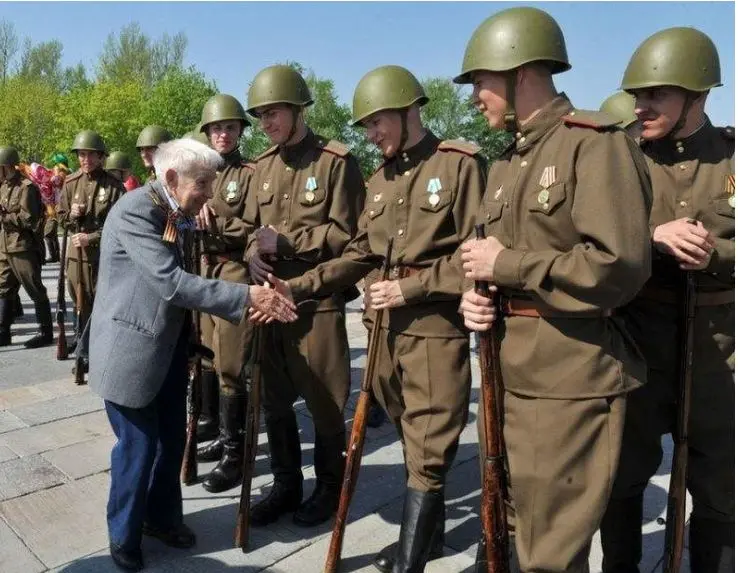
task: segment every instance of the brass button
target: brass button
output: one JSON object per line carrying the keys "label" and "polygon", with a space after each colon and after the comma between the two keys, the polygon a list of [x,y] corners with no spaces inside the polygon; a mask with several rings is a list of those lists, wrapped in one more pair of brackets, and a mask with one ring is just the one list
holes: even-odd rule
{"label": "brass button", "polygon": [[524,143],[526,140],[526,138],[524,136],[519,138],[520,143]]}
{"label": "brass button", "polygon": [[684,152],[684,148],[680,146],[678,147],[677,148],[677,152],[681,154],[682,153]]}
{"label": "brass button", "polygon": [[410,171],[408,170],[404,172],[403,175],[408,176],[410,173]]}
{"label": "brass button", "polygon": [[398,236],[403,236],[404,235],[404,231],[402,229],[398,230]]}
{"label": "brass button", "polygon": [[285,193],[284,195],[283,193],[283,198],[286,199],[288,199],[289,198],[289,194]]}
{"label": "brass button", "polygon": [[404,199],[403,198],[399,198],[398,200],[398,204],[401,205],[404,203]]}
{"label": "brass button", "polygon": [[408,155],[405,153],[404,152],[402,156],[404,161],[407,162],[409,161]]}
{"label": "brass button", "polygon": [[687,202],[685,201],[680,201],[679,206],[683,208],[687,206]]}
{"label": "brass button", "polygon": [[528,162],[524,160],[524,161],[521,162],[520,166],[522,167],[526,167],[528,164]]}
{"label": "brass button", "polygon": [[288,223],[288,219],[287,221],[286,219],[282,221],[282,223],[285,227]]}
{"label": "brass button", "polygon": [[682,164],[679,165],[680,170],[686,170],[686,165]]}
{"label": "brass button", "polygon": [[286,166],[286,168],[285,168],[287,172],[293,171],[291,170],[293,169],[289,166]]}
{"label": "brass button", "polygon": [[509,204],[506,200],[503,204],[505,208],[509,208]]}
{"label": "brass button", "polygon": [[369,214],[370,216],[374,216],[375,212],[374,210],[370,210]]}

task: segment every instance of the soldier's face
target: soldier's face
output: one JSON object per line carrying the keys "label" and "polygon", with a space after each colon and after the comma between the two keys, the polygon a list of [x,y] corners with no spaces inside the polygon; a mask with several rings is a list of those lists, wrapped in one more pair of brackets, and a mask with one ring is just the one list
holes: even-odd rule
{"label": "soldier's face", "polygon": [[486,119],[490,127],[500,129],[504,128],[504,115],[507,107],[506,96],[506,83],[504,75],[485,71],[478,71],[472,73],[473,89],[472,100],[474,105],[477,109]]}
{"label": "soldier's face", "polygon": [[80,169],[85,173],[90,173],[102,166],[104,155],[98,151],[78,150],[77,155],[80,165]]}
{"label": "soldier's face", "polygon": [[223,155],[229,153],[234,150],[238,143],[241,131],[241,122],[234,120],[215,122],[207,125],[206,129],[209,141],[214,150]]}
{"label": "soldier's face", "polygon": [[178,173],[171,169],[166,172],[165,176],[168,188],[175,196],[183,212],[189,215],[194,215],[198,213],[205,204],[212,196],[212,186],[216,176],[215,172],[207,170],[199,169],[194,170],[192,174],[184,173]]}
{"label": "soldier's face", "polygon": [[285,144],[289,139],[292,128],[293,117],[292,110],[286,105],[261,106],[255,110],[259,118],[261,128],[271,140],[272,144],[281,145]]}
{"label": "soldier's face", "polygon": [[149,146],[140,148],[140,156],[142,161],[144,165],[147,169],[153,167],[153,158],[154,154],[157,149],[157,146]]}
{"label": "soldier's face", "polygon": [[6,166],[0,166],[0,181],[4,181],[11,178],[14,170],[12,167]]}
{"label": "soldier's face", "polygon": [[366,129],[366,138],[379,149],[384,157],[388,158],[394,156],[400,145],[402,136],[402,128],[401,117],[399,113],[394,111],[381,111],[373,114],[361,123]]}
{"label": "soldier's face", "polygon": [[653,140],[663,138],[669,133],[679,120],[686,97],[686,93],[682,89],[671,87],[659,87],[633,91],[636,98],[635,112],[642,125],[641,137],[646,140]]}

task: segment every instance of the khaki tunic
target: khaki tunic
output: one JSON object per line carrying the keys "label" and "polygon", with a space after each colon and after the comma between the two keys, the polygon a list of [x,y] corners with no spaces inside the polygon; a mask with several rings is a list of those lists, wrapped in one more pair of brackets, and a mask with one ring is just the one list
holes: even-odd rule
{"label": "khaki tunic", "polygon": [[[246,200],[245,219],[251,230],[263,225],[273,225],[280,234],[275,260],[271,262],[276,276],[286,280],[298,276],[322,262],[339,256],[356,232],[358,216],[363,207],[365,195],[363,179],[357,162],[344,145],[309,133],[296,145],[285,148],[273,147],[258,158]],[[343,295],[335,295],[300,306],[298,321],[287,325],[270,325],[266,327],[266,347],[262,365],[264,376],[264,408],[267,421],[272,422],[294,415],[292,406],[297,396],[303,396],[313,417],[317,433],[330,438],[344,431],[343,409],[350,389],[350,361],[345,319],[345,301]],[[257,250],[253,236],[247,248],[246,261]]]}
{"label": "khaki tunic", "polygon": [[[90,174],[85,174],[80,170],[66,178],[57,209],[58,222],[63,228],[68,229],[69,236],[81,232],[89,234],[89,245],[81,249],[74,248],[69,239],[66,260],[67,283],[71,299],[78,308],[77,287],[80,280],[80,268],[82,274],[85,314],[82,318],[84,324],[89,316],[94,299],[99,259],[99,248],[103,225],[112,205],[125,193],[125,189],[120,181],[112,175],[100,168]],[[83,217],[76,219],[69,218],[72,203],[84,203],[86,208]],[[82,264],[79,262],[80,253]]]}
{"label": "khaki tunic", "polygon": [[41,278],[41,252],[40,235],[43,224],[43,208],[40,192],[34,184],[17,175],[0,183],[0,205],[7,213],[0,216],[0,298],[8,298],[17,291],[21,284],[36,304],[49,300]]}
{"label": "khaki tunic", "polygon": [[566,96],[561,93],[524,126],[513,144],[491,168],[479,222],[485,222],[487,236],[495,236],[507,248],[496,258],[494,281],[504,298],[522,299],[545,313],[545,317],[505,316],[500,349],[501,368],[504,385],[505,438],[515,511],[516,547],[522,571],[585,571],[590,543],[604,512],[617,465],[624,413],[622,394],[646,382],[645,364],[619,317],[607,317],[607,312],[631,301],[650,274],[650,252],[648,230],[651,190],[644,158],[634,142],[605,114],[575,111]]}
{"label": "khaki tunic", "polygon": [[[486,167],[475,145],[459,142],[440,142],[430,131],[418,144],[383,164],[369,181],[367,187],[367,202],[361,218],[359,231],[342,256],[290,282],[296,301],[323,295],[357,281],[381,263],[389,237],[394,237],[391,278],[397,279],[407,304],[385,312],[373,387],[374,394],[395,424],[403,444],[408,472],[408,486],[421,491],[437,491],[441,489],[456,452],[460,433],[466,423],[471,380],[468,333],[458,312],[463,285],[463,275],[456,253],[459,245],[472,231],[484,190]],[[366,286],[380,277],[373,271]]]}
{"label": "khaki tunic", "polygon": [[[213,197],[207,203],[215,213],[211,228],[203,237],[203,249],[202,276],[246,284],[248,280],[248,265],[242,260],[246,244],[248,227],[243,219],[247,191],[254,168],[254,164],[243,161],[239,151],[224,157],[225,166],[218,171],[213,187]],[[244,386],[240,374],[250,355],[251,328],[246,314],[238,325],[211,315],[201,314],[201,329],[202,343],[211,348],[215,355],[215,368],[218,373],[223,392],[243,392]]]}
{"label": "khaki tunic", "polygon": [[[697,133],[678,141],[667,139],[642,144],[653,180],[654,202],[650,220],[651,234],[658,225],[684,217],[697,218],[716,238],[716,248],[706,270],[695,273],[698,295],[694,331],[693,376],[689,432],[689,452],[687,486],[693,498],[693,516],[732,522],[734,518],[735,459],[734,306],[734,135],[732,128],[716,128],[708,121]],[[678,393],[681,319],[678,301],[684,275],[673,258],[653,250],[653,274],[640,296],[628,308],[628,316],[633,333],[648,362],[648,385],[629,395],[623,450],[613,497],[629,497],[641,493],[661,462],[661,435],[675,430],[677,416],[676,405]],[[731,300],[727,304],[703,306],[703,299],[721,293]],[[674,300],[666,303],[662,298],[670,293]]]}

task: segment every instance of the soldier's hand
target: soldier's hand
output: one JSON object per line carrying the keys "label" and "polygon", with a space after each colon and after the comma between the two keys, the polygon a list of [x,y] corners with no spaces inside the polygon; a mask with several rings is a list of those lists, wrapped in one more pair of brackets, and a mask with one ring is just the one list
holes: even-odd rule
{"label": "soldier's hand", "polygon": [[205,204],[201,209],[199,213],[195,217],[196,224],[198,230],[202,230],[210,232],[214,223],[215,213],[209,205]]}
{"label": "soldier's hand", "polygon": [[375,310],[400,307],[405,305],[406,301],[403,295],[398,280],[382,281],[373,283],[369,289],[371,304],[371,308]]}
{"label": "soldier's hand", "polygon": [[84,233],[77,233],[72,235],[71,239],[73,247],[82,248],[89,246],[89,238],[88,234]]}
{"label": "soldier's hand", "polygon": [[[478,294],[473,289],[465,292],[462,296],[459,312],[464,318],[464,322],[466,327],[473,331],[485,331],[490,329],[497,317],[497,314],[492,299]],[[497,291],[497,287],[492,285],[488,288],[492,294]]]}
{"label": "soldier's hand", "polygon": [[81,203],[72,203],[70,211],[70,217],[74,218],[78,218],[83,217],[86,209],[85,204]]}
{"label": "soldier's hand", "polygon": [[681,265],[688,265],[691,270],[697,270],[704,269],[708,264],[715,245],[715,239],[704,227],[701,222],[685,217],[657,226],[654,231],[653,238],[654,247],[661,252],[674,257]]}
{"label": "soldier's hand", "polygon": [[277,239],[279,235],[273,226],[269,225],[270,226],[263,227],[256,231],[258,253],[262,254],[276,254],[277,250]]}
{"label": "soldier's hand", "polygon": [[281,322],[292,322],[297,319],[296,308],[294,303],[278,291],[267,286],[252,285],[249,291],[250,300],[249,317],[252,321],[264,324],[277,320]]}
{"label": "soldier's hand", "polygon": [[491,236],[481,240],[473,239],[465,242],[461,246],[463,267],[465,272],[465,277],[471,279],[491,282],[494,278],[494,268],[497,257],[505,248],[497,238]]}
{"label": "soldier's hand", "polygon": [[250,274],[254,281],[260,283],[268,282],[268,274],[273,271],[273,267],[268,264],[258,255],[253,255],[248,262]]}
{"label": "soldier's hand", "polygon": [[288,282],[281,279],[270,273],[268,275],[268,281],[278,293],[282,295],[289,300],[294,302],[294,298],[291,291],[291,287],[289,286]]}

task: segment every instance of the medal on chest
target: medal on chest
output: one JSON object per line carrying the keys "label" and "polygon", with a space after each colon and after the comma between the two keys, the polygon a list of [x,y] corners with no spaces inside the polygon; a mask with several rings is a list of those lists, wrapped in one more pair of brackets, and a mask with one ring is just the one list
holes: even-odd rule
{"label": "medal on chest", "polygon": [[230,181],[226,187],[224,191],[224,198],[226,202],[230,204],[238,200],[240,196],[238,185],[236,181]]}
{"label": "medal on chest", "polygon": [[548,209],[550,196],[549,189],[556,181],[557,174],[556,174],[556,166],[546,166],[544,169],[538,184],[543,188],[539,193],[537,199],[538,203],[545,209]]}
{"label": "medal on chest", "polygon": [[304,195],[305,199],[308,203],[312,203],[315,199],[315,195],[314,191],[318,188],[317,182],[314,176],[310,176],[307,180],[305,187],[305,193]]}
{"label": "medal on chest", "polygon": [[427,186],[428,197],[428,201],[430,205],[434,207],[439,204],[440,200],[439,192],[443,189],[439,178],[435,177],[430,179]]}
{"label": "medal on chest", "polygon": [[728,202],[731,208],[735,208],[735,176],[731,174],[731,175],[726,176],[725,186],[725,190],[728,196]]}

